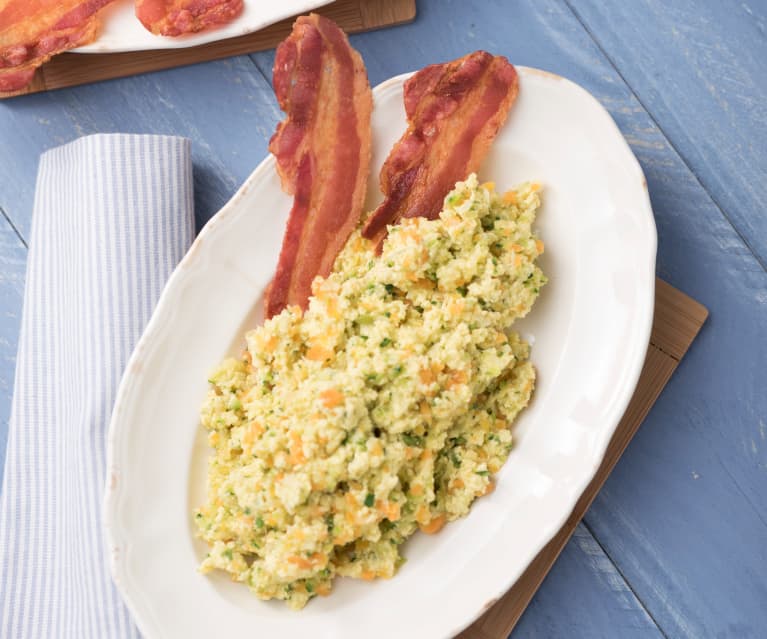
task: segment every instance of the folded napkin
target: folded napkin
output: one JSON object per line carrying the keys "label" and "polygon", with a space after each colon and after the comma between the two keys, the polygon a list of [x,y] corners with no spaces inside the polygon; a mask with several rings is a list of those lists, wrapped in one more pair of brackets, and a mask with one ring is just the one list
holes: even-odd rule
{"label": "folded napkin", "polygon": [[133,135],[93,135],[46,152],[40,161],[29,248],[24,305],[0,511],[0,637],[96,639],[140,636],[111,581],[102,530],[101,507],[105,468],[105,442],[109,417],[122,371],[167,279],[193,239],[193,203],[189,140],[174,137]]}

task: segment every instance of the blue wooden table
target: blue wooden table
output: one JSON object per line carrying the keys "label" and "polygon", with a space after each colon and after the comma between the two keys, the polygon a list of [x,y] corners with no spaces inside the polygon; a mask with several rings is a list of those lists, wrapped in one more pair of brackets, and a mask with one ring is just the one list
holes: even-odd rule
{"label": "blue wooden table", "polygon": [[[543,68],[570,78],[592,92],[612,114],[646,172],[659,233],[658,275],[705,304],[712,313],[706,325],[517,627],[513,637],[767,637],[767,225],[767,4],[762,0],[633,0],[606,9],[598,0],[456,1],[419,0],[417,20],[410,25],[351,37],[364,56],[373,85],[393,75],[482,48],[507,56],[514,63]],[[0,102],[0,465],[4,456],[38,156],[43,150],[91,132],[153,132],[185,135],[193,140],[197,221],[199,227],[226,201],[266,153],[268,140],[280,116],[270,85],[273,51],[174,70]]]}

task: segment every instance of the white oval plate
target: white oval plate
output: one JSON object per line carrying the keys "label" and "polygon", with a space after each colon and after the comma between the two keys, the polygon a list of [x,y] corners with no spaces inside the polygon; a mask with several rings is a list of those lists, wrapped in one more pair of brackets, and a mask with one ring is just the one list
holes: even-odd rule
{"label": "white oval plate", "polygon": [[[639,165],[608,114],[589,93],[569,81],[544,72],[520,67],[520,96],[480,175],[504,188],[528,179],[543,182],[543,206],[536,224],[547,247],[540,264],[550,280],[529,316],[516,327],[533,342],[532,357],[540,375],[533,401],[514,426],[515,447],[498,477],[497,491],[475,503],[468,517],[447,526],[438,536],[415,535],[403,549],[408,560],[394,579],[369,583],[341,578],[331,596],[314,600],[301,612],[292,612],[280,602],[260,602],[244,587],[220,575],[202,576],[195,571],[206,549],[193,535],[192,509],[204,500],[207,445],[197,418],[209,371],[224,355],[242,352],[244,331],[259,321],[261,296],[274,271],[291,199],[281,191],[272,156],[263,161],[229,203],[208,223],[171,277],[123,378],[110,427],[105,514],[113,576],[142,630],[149,637],[210,637],[259,636],[339,638],[366,637],[448,637],[460,631],[507,590],[565,521],[599,465],[614,430],[635,388],[648,345],[653,314],[656,232],[645,181]],[[405,126],[402,93],[403,75],[375,88],[373,171],[369,183],[369,207],[378,199],[378,170]]]}
{"label": "white oval plate", "polygon": [[219,27],[206,30],[197,34],[175,37],[157,36],[146,30],[134,14],[134,0],[117,0],[103,9],[99,15],[100,25],[97,39],[90,44],[70,50],[75,53],[105,53],[191,47],[251,33],[286,18],[307,12],[320,6],[328,4],[334,0],[245,0],[243,11],[235,20]]}

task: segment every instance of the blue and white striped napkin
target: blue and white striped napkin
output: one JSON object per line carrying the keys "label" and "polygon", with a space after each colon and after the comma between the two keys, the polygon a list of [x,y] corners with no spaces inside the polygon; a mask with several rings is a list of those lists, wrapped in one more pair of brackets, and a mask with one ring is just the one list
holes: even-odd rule
{"label": "blue and white striped napkin", "polygon": [[162,136],[92,135],[44,153],[40,162],[29,249],[25,298],[0,511],[0,637],[96,639],[140,636],[110,579],[102,532],[101,509],[107,424],[122,371],[169,275],[193,239],[192,171],[188,139]]}

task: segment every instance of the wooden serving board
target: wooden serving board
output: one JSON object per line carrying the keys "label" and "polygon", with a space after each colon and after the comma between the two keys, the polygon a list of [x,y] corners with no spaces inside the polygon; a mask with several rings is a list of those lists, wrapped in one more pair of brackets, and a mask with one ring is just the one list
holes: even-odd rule
{"label": "wooden serving board", "polygon": [[[66,53],[56,56],[37,70],[31,83],[23,89],[13,92],[0,92],[0,99],[127,76],[212,60],[273,48],[290,33],[294,18],[289,18],[250,34],[189,48],[139,51],[135,52],[92,54]],[[315,11],[333,20],[348,33],[356,33],[409,22],[415,18],[416,10],[415,0],[336,0],[330,4],[319,8]]]}
{"label": "wooden serving board", "polygon": [[471,626],[460,634],[458,639],[506,639],[519,619],[620,457],[701,328],[708,315],[707,308],[665,282],[656,278],[655,313],[649,349],[636,390],[608,447],[603,461],[594,478],[583,493],[566,523],[554,537],[540,552],[512,588],[499,600],[491,604],[490,608]]}

